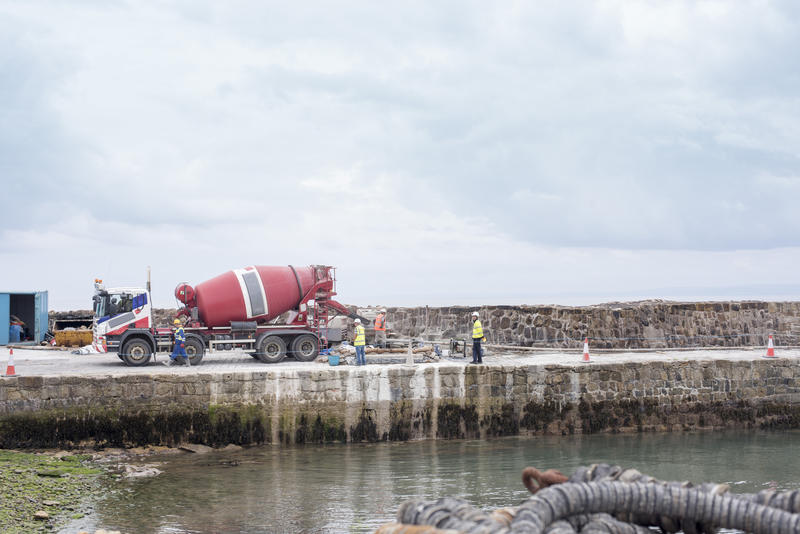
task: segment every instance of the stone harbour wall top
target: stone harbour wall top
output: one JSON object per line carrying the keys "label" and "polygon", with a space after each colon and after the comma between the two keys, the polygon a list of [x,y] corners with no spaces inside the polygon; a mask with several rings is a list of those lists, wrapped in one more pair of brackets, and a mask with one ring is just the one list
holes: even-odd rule
{"label": "stone harbour wall top", "polygon": [[643,301],[630,303],[613,303],[578,307],[556,306],[512,306],[387,308],[389,329],[401,335],[431,339],[468,338],[471,332],[470,312],[479,311],[488,342],[494,344],[542,347],[561,347],[578,348],[586,336],[596,348],[637,348],[766,346],[768,335],[773,334],[776,346],[800,345],[800,302],[772,302],[752,301],[730,302],[695,302]]}
{"label": "stone harbour wall top", "polygon": [[[733,301],[719,302],[679,302],[651,300],[639,302],[611,303],[586,306],[534,305],[511,306],[505,305],[470,307],[462,306],[440,307],[387,307],[389,330],[402,337],[411,336],[432,339],[469,338],[471,333],[470,313],[475,310],[479,311],[488,342],[494,344],[549,348],[580,348],[583,339],[589,336],[593,347],[613,349],[630,348],[654,348],[766,346],[768,335],[773,334],[776,346],[800,346],[800,302]],[[170,325],[176,309],[153,309],[156,325]],[[349,306],[366,317],[373,318],[377,309]],[[92,313],[85,312],[50,312],[50,320],[78,313]]]}

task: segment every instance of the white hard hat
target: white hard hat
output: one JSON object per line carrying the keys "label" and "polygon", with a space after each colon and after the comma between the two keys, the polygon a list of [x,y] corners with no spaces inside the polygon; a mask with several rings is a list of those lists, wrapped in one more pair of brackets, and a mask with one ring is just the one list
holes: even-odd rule
{"label": "white hard hat", "polygon": [[381,313],[385,313],[388,311],[385,309],[381,309],[381,311],[380,309]]}
{"label": "white hard hat", "polygon": [[478,317],[479,315],[477,311],[473,311],[471,315],[474,317]]}
{"label": "white hard hat", "polygon": [[361,320],[357,318],[354,321],[354,323],[359,324],[361,323]]}

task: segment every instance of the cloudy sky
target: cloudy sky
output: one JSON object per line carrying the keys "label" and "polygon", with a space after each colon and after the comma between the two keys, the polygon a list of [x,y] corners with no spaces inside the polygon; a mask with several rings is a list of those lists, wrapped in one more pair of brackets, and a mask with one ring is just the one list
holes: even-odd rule
{"label": "cloudy sky", "polygon": [[173,305],[172,290],[179,281],[197,282],[244,265],[327,264],[338,266],[340,301],[355,304],[405,305],[579,303],[639,299],[800,298],[800,7],[794,1],[596,2],[355,2],[71,1],[0,0],[0,291],[49,290],[51,309],[88,307],[95,276],[113,285],[143,285],[147,265],[152,266],[155,304]]}

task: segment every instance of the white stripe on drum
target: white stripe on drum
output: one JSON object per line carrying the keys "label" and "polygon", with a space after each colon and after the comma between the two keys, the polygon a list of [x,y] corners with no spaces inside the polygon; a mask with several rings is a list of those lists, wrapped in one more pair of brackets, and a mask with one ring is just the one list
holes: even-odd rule
{"label": "white stripe on drum", "polygon": [[251,319],[252,315],[252,311],[250,303],[249,294],[243,279],[243,274],[247,271],[244,269],[234,269],[233,272],[235,275],[239,284],[242,296],[246,309],[246,317]]}

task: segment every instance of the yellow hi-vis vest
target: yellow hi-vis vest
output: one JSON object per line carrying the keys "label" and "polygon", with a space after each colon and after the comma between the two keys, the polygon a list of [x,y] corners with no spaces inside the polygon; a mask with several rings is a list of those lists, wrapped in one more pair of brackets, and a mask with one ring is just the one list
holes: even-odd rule
{"label": "yellow hi-vis vest", "polygon": [[185,335],[184,330],[182,326],[180,326],[175,329],[174,334],[176,343],[177,342],[185,342]]}
{"label": "yellow hi-vis vest", "polygon": [[473,324],[473,328],[472,337],[474,339],[480,339],[484,337],[482,326],[482,325],[479,319],[476,319]]}
{"label": "yellow hi-vis vest", "polygon": [[356,336],[354,342],[354,346],[365,346],[365,330],[363,326],[357,325],[355,329]]}

